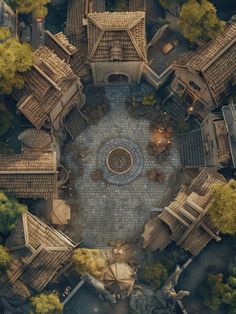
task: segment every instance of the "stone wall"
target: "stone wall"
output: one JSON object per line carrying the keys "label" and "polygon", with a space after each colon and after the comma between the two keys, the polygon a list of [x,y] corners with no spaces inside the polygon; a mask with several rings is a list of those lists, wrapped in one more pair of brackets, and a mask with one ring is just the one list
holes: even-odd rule
{"label": "stone wall", "polygon": [[92,63],[91,65],[93,77],[94,84],[97,85],[103,85],[107,84],[107,79],[110,74],[125,74],[129,77],[129,81],[128,83],[136,82],[140,82],[142,71],[143,62],[137,61],[131,61],[127,62],[100,62]]}

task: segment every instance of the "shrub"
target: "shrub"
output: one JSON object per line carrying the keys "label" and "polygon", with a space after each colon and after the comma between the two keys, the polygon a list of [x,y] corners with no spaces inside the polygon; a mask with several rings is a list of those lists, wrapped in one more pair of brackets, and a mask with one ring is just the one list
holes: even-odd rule
{"label": "shrub", "polygon": [[141,272],[141,279],[145,281],[148,285],[149,284],[156,289],[160,288],[164,283],[167,278],[168,275],[167,270],[165,267],[165,266],[158,262],[146,262],[143,266]]}
{"label": "shrub", "polygon": [[51,293],[45,294],[47,293],[42,293],[38,295],[35,295],[37,296],[31,298],[31,304],[32,312],[36,314],[59,314],[63,313],[63,305],[60,301],[57,293]]}

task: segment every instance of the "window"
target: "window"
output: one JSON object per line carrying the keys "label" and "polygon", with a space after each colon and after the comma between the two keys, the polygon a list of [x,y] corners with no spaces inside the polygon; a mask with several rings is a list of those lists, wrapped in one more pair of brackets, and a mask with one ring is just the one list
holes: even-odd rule
{"label": "window", "polygon": [[191,81],[190,80],[189,85],[192,89],[196,91],[200,91],[200,88],[195,82]]}
{"label": "window", "polygon": [[178,83],[176,87],[176,91],[179,92],[181,92],[185,90],[185,86],[180,83]]}

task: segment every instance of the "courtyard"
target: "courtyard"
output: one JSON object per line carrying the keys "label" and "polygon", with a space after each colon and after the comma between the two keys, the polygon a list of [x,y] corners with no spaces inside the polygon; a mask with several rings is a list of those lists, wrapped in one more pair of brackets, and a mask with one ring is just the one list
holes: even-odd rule
{"label": "courtyard", "polygon": [[[125,106],[125,101],[132,91],[129,86],[105,87],[105,94],[110,106],[110,111],[96,124],[90,126],[67,147],[64,156],[64,162],[73,179],[73,195],[69,200],[72,207],[72,219],[66,231],[75,239],[82,239],[84,247],[105,247],[113,240],[123,240],[134,239],[140,235],[146,222],[150,219],[154,208],[162,207],[168,204],[169,198],[173,196],[176,175],[181,167],[176,140],[171,148],[169,156],[165,160],[158,164],[154,157],[148,155],[146,147],[150,139],[149,121],[145,119],[135,119],[130,117]],[[161,184],[150,180],[145,172],[156,167],[160,168],[165,176],[165,182]],[[104,180],[93,180],[92,173],[97,170],[102,170]],[[119,163],[115,162],[113,158],[116,154],[120,154]]]}

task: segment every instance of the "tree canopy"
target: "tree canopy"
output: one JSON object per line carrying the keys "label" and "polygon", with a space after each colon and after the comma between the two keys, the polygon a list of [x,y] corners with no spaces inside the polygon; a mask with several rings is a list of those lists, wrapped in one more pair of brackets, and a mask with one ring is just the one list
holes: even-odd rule
{"label": "tree canopy", "polygon": [[15,38],[9,38],[4,41],[0,43],[0,93],[11,93],[13,88],[14,87],[19,88],[23,86],[24,80],[22,74],[31,68],[33,61],[32,52],[30,47],[27,43],[22,44]]}
{"label": "tree canopy", "polygon": [[214,311],[218,310],[223,304],[227,306],[227,313],[232,314],[230,313],[235,314],[236,312],[236,291],[235,286],[231,284],[231,281],[236,279],[233,274],[229,277],[227,281],[225,283],[222,272],[217,274],[209,274],[206,283],[204,283],[204,285],[201,290],[201,294],[203,298],[204,304],[209,308]]}
{"label": "tree canopy", "polygon": [[63,311],[63,305],[60,301],[57,293],[53,293],[45,294],[47,293],[42,293],[38,295],[35,295],[37,296],[31,298],[31,302],[32,310],[34,314],[61,314]]}
{"label": "tree canopy", "polygon": [[145,282],[149,284],[156,289],[159,289],[164,283],[168,276],[168,274],[167,270],[165,266],[158,262],[154,262],[150,261],[151,262],[146,262],[143,266],[141,272],[141,279],[145,281]]}
{"label": "tree canopy", "polygon": [[13,197],[7,196],[2,192],[0,192],[0,234],[5,236],[15,227],[15,223],[22,213],[27,211],[27,207],[24,205],[19,203],[17,199]]}
{"label": "tree canopy", "polygon": [[213,193],[214,197],[214,201],[212,205],[209,210],[209,213],[212,221],[215,226],[220,229],[222,233],[231,234],[236,233],[236,180],[232,180],[228,183],[223,185],[221,184],[216,184],[212,185],[211,189]]}
{"label": "tree canopy", "polygon": [[10,37],[10,33],[11,34],[9,29],[5,27],[0,27],[0,43],[3,39],[4,40],[9,37]]}
{"label": "tree canopy", "polygon": [[223,30],[224,26],[224,22],[218,19],[216,13],[216,9],[212,3],[207,0],[190,0],[181,6],[180,15],[180,26],[182,30],[184,36],[188,39],[193,42],[200,41],[206,41],[214,38]]}
{"label": "tree canopy", "polygon": [[16,9],[21,13],[23,13],[27,14],[31,13],[36,17],[43,17],[47,15],[47,4],[51,2],[51,0],[11,0],[10,2],[12,7]]}
{"label": "tree canopy", "polygon": [[10,254],[6,248],[4,246],[0,245],[0,270],[2,270],[6,268],[11,259],[11,255]]}
{"label": "tree canopy", "polygon": [[106,261],[100,250],[96,249],[86,249],[82,248],[74,251],[72,259],[76,269],[81,275],[85,272],[87,272],[93,276],[98,279],[102,279],[106,265]]}

